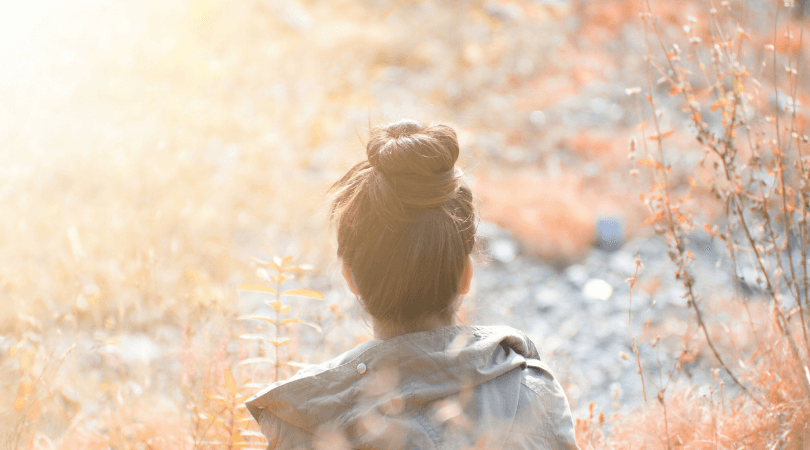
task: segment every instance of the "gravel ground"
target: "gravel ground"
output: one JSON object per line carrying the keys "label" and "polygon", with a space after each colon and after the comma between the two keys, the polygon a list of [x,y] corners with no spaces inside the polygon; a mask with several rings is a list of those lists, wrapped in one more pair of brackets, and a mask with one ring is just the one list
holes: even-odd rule
{"label": "gravel ground", "polygon": [[[629,283],[625,280],[634,274],[636,254],[644,265],[639,270],[637,283],[633,290],[630,324],[637,340],[649,316],[651,329],[679,332],[685,329],[685,322],[694,323],[694,313],[686,305],[683,286],[674,276],[675,265],[669,258],[664,240],[659,236],[632,239],[610,253],[594,246],[584,261],[569,266],[559,272],[543,262],[522,254],[519,246],[506,231],[488,224],[481,229],[491,258],[476,265],[474,298],[468,304],[474,322],[480,324],[507,324],[525,331],[537,345],[540,352],[567,390],[575,417],[588,417],[588,403],[594,401],[597,411],[611,412],[617,405],[632,409],[643,402],[642,389],[633,352],[628,324]],[[695,230],[690,236],[688,247],[694,254],[693,271],[696,281],[696,291],[705,299],[715,293],[734,294],[731,267],[722,240],[711,241],[706,233]],[[648,336],[639,349],[644,370],[648,398],[653,399],[657,391],[658,355],[648,342],[656,336]],[[708,389],[712,381],[710,361],[700,357],[677,376],[676,382],[686,382],[698,389]],[[681,349],[674,341],[662,345],[661,361],[665,379]],[[660,285],[650,296],[637,287],[640,283],[658,278]],[[736,394],[733,382],[722,373],[727,393]],[[739,283],[747,293],[754,292],[744,283]]]}

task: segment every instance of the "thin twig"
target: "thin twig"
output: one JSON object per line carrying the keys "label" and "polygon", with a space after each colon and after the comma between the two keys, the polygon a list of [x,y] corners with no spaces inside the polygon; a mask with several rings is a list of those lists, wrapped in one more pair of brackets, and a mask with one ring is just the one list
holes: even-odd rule
{"label": "thin twig", "polygon": [[631,323],[632,291],[638,273],[638,269],[640,265],[640,261],[637,259],[635,271],[633,277],[628,279],[630,282],[628,306],[628,327],[632,340],[632,346],[638,365],[638,372],[640,376],[643,396],[645,403],[647,403],[646,390],[642,370],[639,353],[634,335],[632,330]]}
{"label": "thin twig", "polygon": [[[741,383],[725,363],[716,348],[709,334],[697,303],[697,299],[692,288],[694,281],[685,266],[684,256],[685,248],[679,240],[672,215],[669,198],[667,175],[667,166],[664,159],[663,146],[663,140],[658,116],[655,110],[652,82],[648,63],[648,83],[649,93],[648,100],[653,111],[653,117],[658,139],[659,160],[663,168],[663,181],[664,205],[667,216],[667,224],[675,242],[679,257],[679,269],[678,273],[681,277],[690,297],[689,303],[695,312],[700,326],[703,331],[709,346],[720,364],[736,384],[760,406],[764,408],[763,404]],[[667,53],[655,20],[651,18],[656,36],[665,54]],[[645,46],[647,50],[647,60],[650,61],[647,31],[648,27],[645,21]],[[650,16],[652,11],[649,0],[645,0]],[[675,73],[675,69],[668,54],[666,58]],[[695,106],[689,105],[693,110]]]}

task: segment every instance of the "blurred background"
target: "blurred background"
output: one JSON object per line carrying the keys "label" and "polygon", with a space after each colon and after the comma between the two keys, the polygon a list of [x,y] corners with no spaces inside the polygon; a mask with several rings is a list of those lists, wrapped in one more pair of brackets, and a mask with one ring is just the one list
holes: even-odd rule
{"label": "blurred background", "polygon": [[[654,272],[634,297],[633,311],[647,312],[654,299],[674,307],[683,303],[663,246],[643,223],[649,213],[639,197],[651,184],[646,170],[633,177],[628,142],[651,112],[627,89],[648,84],[641,2],[618,0],[469,0],[440,2],[409,0],[117,0],[31,0],[0,2],[0,406],[0,427],[15,423],[23,413],[34,447],[69,447],[76,442],[108,434],[115,419],[139,420],[136,406],[182,424],[189,414],[182,384],[183,352],[224,345],[228,356],[243,351],[236,336],[250,326],[234,318],[262,309],[259,296],[236,291],[240,283],[257,282],[255,258],[291,255],[295,263],[313,265],[307,275],[286,283],[323,291],[327,300],[292,299],[293,314],[321,324],[325,334],[301,330],[296,360],[320,362],[369,337],[370,328],[340,278],[326,212],[326,191],[349,167],[363,159],[369,127],[403,118],[447,123],[457,130],[462,148],[461,162],[480,208],[483,245],[472,292],[462,314],[471,323],[513,325],[530,334],[563,383],[577,415],[587,415],[591,400],[603,411],[641,402],[634,363],[619,356],[629,351],[627,276],[633,275],[635,254]],[[689,169],[702,154],[677,110],[662,119],[682,157],[672,161],[674,185],[685,184]],[[702,2],[653,2],[665,31],[677,36],[689,16],[706,17]],[[653,328],[681,330],[686,311],[654,317]],[[730,276],[722,271],[705,275],[711,282],[731,286]],[[765,26],[769,1],[751,3]],[[710,221],[712,210],[695,205],[695,212]],[[76,346],[56,372],[57,363],[69,346]],[[705,270],[720,266],[716,255]],[[34,389],[39,403],[28,407]]]}

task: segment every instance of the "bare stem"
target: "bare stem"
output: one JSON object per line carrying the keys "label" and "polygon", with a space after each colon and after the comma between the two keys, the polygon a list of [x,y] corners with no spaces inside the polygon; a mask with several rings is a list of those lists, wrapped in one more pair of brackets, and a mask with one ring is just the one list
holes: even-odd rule
{"label": "bare stem", "polygon": [[[658,137],[659,160],[663,168],[663,178],[664,210],[667,216],[666,222],[678,252],[679,269],[677,273],[682,279],[690,298],[689,302],[696,314],[699,325],[702,329],[707,342],[721,366],[737,385],[760,406],[764,407],[737,378],[724,361],[717,350],[709,334],[697,303],[697,299],[692,287],[695,281],[688,272],[685,261],[685,247],[679,237],[673,217],[669,197],[667,177],[667,167],[664,159],[663,140],[658,117],[655,107],[652,82],[649,69],[650,65],[648,29],[645,21],[645,45],[647,49],[648,72],[647,77],[649,92],[648,100],[652,108],[654,123]],[[674,73],[677,72],[667,52],[654,19],[650,17],[657,38]],[[644,0],[651,16],[651,8],[649,0]],[[694,107],[690,103],[690,108],[694,111]]]}
{"label": "bare stem", "polygon": [[638,373],[640,377],[644,401],[647,403],[646,391],[640,358],[634,335],[632,330],[631,323],[632,290],[637,277],[640,261],[637,260],[636,268],[633,277],[629,279],[630,283],[628,306],[628,327],[632,340],[632,346],[638,365]]}

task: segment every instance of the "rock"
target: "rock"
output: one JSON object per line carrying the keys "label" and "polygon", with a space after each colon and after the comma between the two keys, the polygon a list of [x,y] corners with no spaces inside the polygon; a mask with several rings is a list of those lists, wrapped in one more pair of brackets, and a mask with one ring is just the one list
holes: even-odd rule
{"label": "rock", "polygon": [[532,126],[536,127],[538,129],[542,129],[546,124],[546,117],[542,110],[534,110],[529,116],[529,120]]}
{"label": "rock", "polygon": [[519,252],[519,246],[508,231],[491,222],[483,221],[478,225],[477,232],[485,246],[485,251],[495,260],[501,263],[507,263],[513,261]]}
{"label": "rock", "polygon": [[518,246],[514,241],[507,239],[496,239],[489,245],[490,253],[494,259],[502,263],[507,263],[513,261],[518,252]]}
{"label": "rock", "polygon": [[559,306],[563,295],[556,289],[552,287],[542,285],[535,288],[534,296],[536,304],[540,312],[544,312]]}
{"label": "rock", "polygon": [[712,238],[708,233],[701,229],[694,229],[688,236],[688,245],[693,251],[698,251],[704,254],[713,261],[715,261],[718,254]]}
{"label": "rock", "polygon": [[[753,267],[749,266],[745,266],[737,269],[737,282],[744,291],[747,296],[754,295],[762,295],[766,286],[766,283],[763,277],[759,275],[759,271]],[[756,281],[758,277],[760,281]]]}
{"label": "rock", "polygon": [[483,150],[491,156],[497,158],[499,157],[499,151],[503,148],[505,141],[504,135],[500,133],[488,132],[480,132],[476,137],[475,146]]}
{"label": "rock", "polygon": [[621,223],[619,218],[602,218],[597,220],[596,231],[597,246],[601,249],[610,252],[617,250],[624,245],[625,238]]}
{"label": "rock", "polygon": [[589,108],[595,113],[611,122],[618,122],[623,117],[624,113],[623,109],[617,104],[602,98],[595,97],[588,101]]}
{"label": "rock", "polygon": [[590,279],[585,284],[583,288],[583,294],[586,298],[590,299],[606,301],[610,299],[613,291],[613,287],[605,281],[601,279]]}
{"label": "rock", "polygon": [[154,342],[149,335],[141,333],[135,333],[131,334],[126,334],[119,336],[119,340],[118,347],[120,351],[120,355],[125,364],[130,365],[134,365],[138,363],[144,363],[148,364],[159,357],[163,356],[163,350],[161,346]]}
{"label": "rock", "polygon": [[683,285],[679,283],[674,283],[669,285],[664,296],[665,301],[674,306],[685,306],[686,304],[685,289]]}
{"label": "rock", "polygon": [[[794,99],[779,88],[776,93],[771,92],[769,99],[769,104],[772,108],[776,107],[780,114],[793,114]],[[800,111],[802,105],[800,101],[796,100],[795,105],[798,111]]]}
{"label": "rock", "polygon": [[484,11],[491,16],[505,22],[517,22],[521,20],[523,16],[523,11],[519,5],[512,3],[505,4],[499,2],[491,1],[484,4]]}
{"label": "rock", "polygon": [[270,7],[276,18],[293,29],[300,32],[310,30],[314,24],[314,20],[304,6],[297,2],[292,0],[285,0],[283,1],[274,1]]}
{"label": "rock", "polygon": [[573,264],[565,269],[565,274],[568,280],[578,288],[582,288],[589,277],[586,269],[584,265],[578,264]]}
{"label": "rock", "polygon": [[635,273],[636,269],[635,257],[624,251],[617,251],[610,256],[609,263],[610,268],[620,273],[625,276],[631,276]]}

